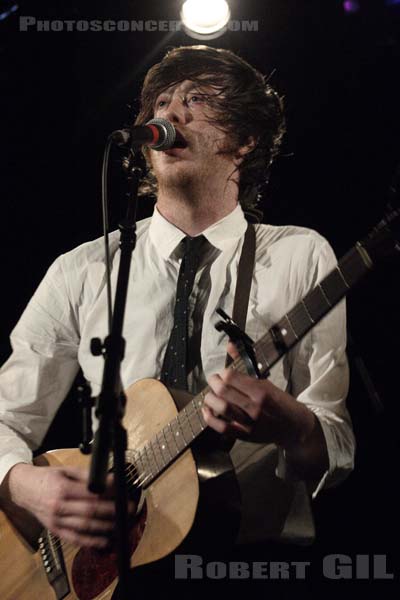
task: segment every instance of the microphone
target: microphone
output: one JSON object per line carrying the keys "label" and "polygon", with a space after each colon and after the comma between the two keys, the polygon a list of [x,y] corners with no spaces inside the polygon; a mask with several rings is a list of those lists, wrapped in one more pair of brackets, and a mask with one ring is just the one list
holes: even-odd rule
{"label": "microphone", "polygon": [[115,131],[109,136],[118,146],[129,145],[133,148],[147,146],[152,149],[160,151],[170,149],[174,144],[176,137],[176,131],[173,125],[165,119],[161,118],[154,118],[146,123],[144,126],[134,126],[129,129],[124,129]]}

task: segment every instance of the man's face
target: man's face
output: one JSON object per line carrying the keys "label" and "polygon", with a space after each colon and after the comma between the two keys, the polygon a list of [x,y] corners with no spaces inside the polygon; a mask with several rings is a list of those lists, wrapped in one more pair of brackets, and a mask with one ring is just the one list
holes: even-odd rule
{"label": "man's face", "polygon": [[222,131],[210,122],[213,116],[208,100],[210,95],[218,94],[218,90],[209,86],[200,88],[190,81],[186,80],[167,89],[156,98],[154,109],[154,117],[159,117],[167,119],[175,126],[178,141],[182,147],[175,147],[166,151],[150,151],[150,158],[155,175],[161,188],[166,187],[180,188],[204,183],[206,178],[223,178],[224,183],[230,176],[235,169],[234,155],[232,151],[221,154],[221,150],[231,146],[227,134]]}

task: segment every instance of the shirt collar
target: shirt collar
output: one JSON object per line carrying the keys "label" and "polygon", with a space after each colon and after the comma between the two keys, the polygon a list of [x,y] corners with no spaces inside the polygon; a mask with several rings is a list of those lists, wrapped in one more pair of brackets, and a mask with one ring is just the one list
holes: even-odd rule
{"label": "shirt collar", "polygon": [[[246,231],[247,223],[239,203],[234,210],[223,218],[210,226],[201,233],[213,246],[220,250],[224,250],[234,242],[238,241]],[[155,207],[149,228],[149,233],[151,241],[159,253],[166,261],[175,250],[186,234],[163,217],[156,207]]]}

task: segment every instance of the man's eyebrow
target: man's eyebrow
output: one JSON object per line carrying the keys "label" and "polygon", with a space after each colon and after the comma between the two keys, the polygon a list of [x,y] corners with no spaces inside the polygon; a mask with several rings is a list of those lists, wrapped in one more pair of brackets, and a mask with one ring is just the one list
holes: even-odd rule
{"label": "man's eyebrow", "polygon": [[[187,88],[188,89],[183,89],[182,92],[184,94],[195,92],[202,95],[210,95],[207,93],[199,91],[201,90],[201,86],[200,86],[193,84],[193,85]],[[155,98],[155,102],[163,95],[167,96],[171,96],[174,92],[176,88],[170,89],[166,88],[168,89],[163,90],[157,94]]]}
{"label": "man's eyebrow", "polygon": [[[215,90],[210,88],[213,87],[208,84],[203,85],[200,83],[192,82],[192,84],[185,89],[181,90],[183,94],[196,93],[199,95],[208,97],[213,95],[217,96],[221,93]],[[160,97],[165,96],[170,97],[174,92],[177,86],[172,86],[161,91],[155,96],[154,105]]]}
{"label": "man's eyebrow", "polygon": [[160,96],[165,95],[171,95],[171,91],[169,90],[164,90],[160,92],[156,95],[155,99],[156,98],[157,100]]}

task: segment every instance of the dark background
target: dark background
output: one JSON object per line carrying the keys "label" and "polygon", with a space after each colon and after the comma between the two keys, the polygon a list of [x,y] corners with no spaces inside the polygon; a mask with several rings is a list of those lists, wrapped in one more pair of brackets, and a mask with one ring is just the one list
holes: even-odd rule
{"label": "dark background", "polygon": [[[50,263],[61,253],[101,234],[100,181],[102,154],[107,135],[130,121],[146,69],[162,57],[168,46],[197,43],[183,33],[141,32],[56,32],[18,31],[19,15],[30,15],[40,19],[178,19],[178,1],[100,1],[95,4],[84,2],[19,2],[17,11],[0,22],[2,176],[0,181],[1,205],[2,306],[0,357],[3,362],[9,353],[8,335]],[[262,204],[266,223],[311,226],[327,237],[339,256],[368,232],[383,215],[389,185],[400,157],[400,4],[381,0],[360,1],[358,12],[346,12],[341,1],[237,0],[232,3],[232,19],[258,20],[258,32],[230,32],[208,44],[234,50],[264,73],[274,72],[271,82],[285,99],[288,127],[283,156],[277,162]],[[398,293],[399,261],[392,260],[370,275],[348,298],[349,329],[354,343],[349,349],[352,360],[352,387],[349,401],[358,441],[356,472],[340,488],[322,493],[315,504],[319,540],[313,549],[315,560],[327,553],[388,554],[389,567],[398,572],[399,495],[397,491],[399,398],[397,382],[400,326]],[[74,396],[70,397],[46,441],[44,448],[72,445],[79,441]],[[122,211],[121,193],[112,200],[111,217],[114,225]],[[153,208],[149,200],[141,202],[140,217],[148,216]],[[360,360],[371,382],[360,375]],[[381,582],[385,593],[396,584]],[[5,11],[13,2],[0,2]],[[64,423],[67,417],[71,422],[70,432]],[[358,582],[362,593],[366,584]]]}

